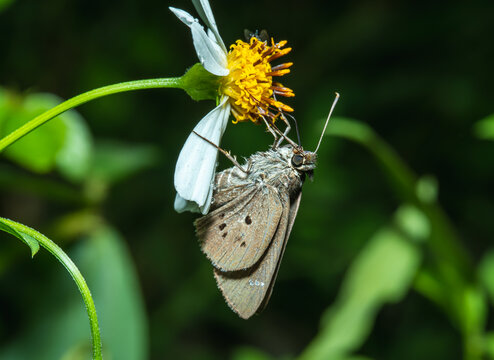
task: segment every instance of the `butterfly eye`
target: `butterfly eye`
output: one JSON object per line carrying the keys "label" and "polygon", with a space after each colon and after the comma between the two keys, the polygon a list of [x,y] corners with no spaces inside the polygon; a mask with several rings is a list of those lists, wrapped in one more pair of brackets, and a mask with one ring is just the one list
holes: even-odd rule
{"label": "butterfly eye", "polygon": [[291,160],[292,164],[294,167],[298,167],[302,165],[303,163],[303,156],[298,154],[294,154],[296,155],[293,155]]}

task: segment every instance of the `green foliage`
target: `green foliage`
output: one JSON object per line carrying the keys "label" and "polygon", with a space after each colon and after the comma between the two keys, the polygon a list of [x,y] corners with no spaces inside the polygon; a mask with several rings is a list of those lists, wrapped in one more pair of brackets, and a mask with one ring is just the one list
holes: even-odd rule
{"label": "green foliage", "polygon": [[474,132],[477,137],[481,139],[492,140],[494,140],[494,115],[491,115],[481,120],[476,123],[474,127]]}
{"label": "green foliage", "polygon": [[148,327],[145,312],[145,308],[133,262],[124,240],[113,228],[103,227],[91,232],[73,257],[80,262],[82,270],[87,276],[88,281],[94,294],[95,303],[100,314],[100,323],[104,350],[109,358],[119,359],[138,360],[148,358]]}
{"label": "green foliage", "polygon": [[[0,218],[1,223],[0,230],[3,230],[17,237],[28,245],[31,249],[33,256],[38,250],[40,245],[50,252],[53,256],[59,260],[69,273],[77,285],[84,301],[91,328],[92,344],[88,346],[90,352],[95,360],[101,360],[101,341],[95,307],[89,290],[83,277],[78,269],[72,261],[58,246],[45,236],[35,230],[16,222],[4,218]],[[33,342],[29,342],[23,347],[33,349],[37,347],[32,347]],[[39,346],[48,341],[44,340]],[[31,311],[36,308],[30,307]]]}
{"label": "green foliage", "polygon": [[[85,275],[92,290],[94,300],[98,311],[105,358],[139,360],[147,358],[147,329],[143,304],[135,272],[128,251],[120,235],[110,228],[97,228],[69,254]],[[44,274],[37,280],[43,282],[44,293],[40,297],[38,306],[26,310],[31,320],[31,326],[17,340],[0,350],[0,359],[67,359],[90,358],[91,350],[86,324],[87,318],[78,295],[71,290],[71,284],[66,281],[66,276],[61,271],[48,274]],[[122,323],[121,319],[125,319],[125,327]]]}
{"label": "green foliage", "polygon": [[[74,111],[70,111],[61,115],[38,130],[31,133],[6,150],[5,156],[22,166],[37,173],[46,173],[57,169],[70,180],[79,181],[83,179],[88,170],[92,153],[91,137],[87,126],[81,117]],[[32,94],[22,97],[3,90],[0,94],[0,135],[4,136],[10,133],[38,115],[58,105],[61,101],[58,97],[50,94]]]}
{"label": "green foliage", "polygon": [[423,294],[440,305],[463,334],[464,338],[464,349],[466,358],[478,358],[484,351],[481,345],[485,323],[486,309],[486,302],[485,297],[471,278],[472,266],[452,226],[435,202],[437,195],[437,183],[430,178],[424,178],[417,180],[415,176],[388,145],[383,141],[366,125],[353,120],[340,119],[335,121],[335,126],[329,131],[333,134],[354,141],[368,148],[379,162],[400,196],[404,199],[413,202],[418,209],[407,210],[409,214],[414,215],[402,223],[416,238],[425,240],[429,250],[434,256],[418,274],[416,289]]}
{"label": "green foliage", "polygon": [[[84,117],[68,112],[42,126],[3,153],[0,168],[0,214],[40,229],[73,256],[88,279],[100,316],[106,358],[247,359],[289,359],[329,354],[342,360],[494,359],[492,238],[494,233],[493,143],[494,127],[491,82],[493,45],[493,2],[452,2],[446,7],[438,4],[346,2],[309,2],[293,11],[291,4],[238,2],[232,17],[229,2],[211,1],[226,46],[241,37],[243,27],[267,28],[275,41],[287,39],[293,50],[285,59],[294,62],[291,74],[282,78],[282,83],[295,90],[295,99],[281,99],[294,108],[304,148],[314,149],[334,90],[342,95],[335,113],[349,117],[332,119],[321,147],[314,182],[305,182],[301,207],[282,262],[270,304],[263,313],[245,323],[227,308],[214,282],[209,263],[199,251],[192,224],[194,215],[173,213],[173,171],[178,152],[194,125],[211,109],[211,103],[194,103],[180,91],[158,90],[110,96],[77,108]],[[62,7],[58,1],[0,1],[0,84],[0,134],[61,100],[40,90],[66,97],[128,79],[178,75],[197,60],[188,30],[159,1],[122,3],[122,7],[102,1],[90,9],[78,2]],[[88,358],[89,337],[83,307],[65,273],[42,250],[32,262],[26,255],[25,245],[15,241],[0,241],[0,358]],[[239,157],[270,147],[273,138],[260,127],[244,124],[229,124],[221,146]],[[206,79],[196,94],[197,82],[186,86],[194,99],[215,99],[215,78]],[[30,245],[34,254],[38,241],[0,221],[0,227]],[[232,164],[220,157],[219,169]],[[14,149],[21,145],[29,154]],[[78,106],[89,100],[81,97]]]}
{"label": "green foliage", "polygon": [[0,230],[9,233],[25,243],[30,248],[32,258],[39,250],[40,246],[38,241],[28,234],[21,230],[23,229],[15,225],[15,223],[6,219],[0,218]]}
{"label": "green foliage", "polygon": [[[7,149],[6,156],[23,167],[37,173],[42,173],[57,169],[67,180],[82,183],[87,188],[84,203],[99,204],[106,194],[96,191],[95,182],[106,187],[155,163],[158,156],[156,150],[149,146],[135,146],[131,149],[121,143],[109,142],[98,146],[93,150],[92,139],[82,118],[73,111],[69,111],[28,135]],[[88,247],[89,257],[81,262],[90,261],[88,274],[99,281],[94,280],[99,306],[105,310],[104,321],[105,352],[110,356],[125,359],[141,359],[146,357],[147,347],[145,319],[142,301],[130,260],[116,232],[101,226],[102,222],[93,210],[66,216],[58,222],[58,233],[67,236],[88,234],[88,239],[82,242]],[[96,313],[87,285],[72,261],[50,240],[33,229],[0,217],[0,229],[17,237],[29,246],[33,256],[39,249],[40,244],[48,249],[67,268],[79,287],[85,301],[91,324],[93,339],[92,351],[86,328],[81,326],[86,320],[80,301],[74,294],[65,302],[73,304],[64,311],[52,305],[56,302],[48,296],[44,300],[43,316],[37,312],[30,315],[41,323],[50,322],[52,333],[43,328],[34,324],[23,336],[0,352],[2,358],[39,358],[43,359],[64,358],[86,358],[92,353],[95,359],[99,359],[101,346]],[[2,90],[0,94],[0,129],[6,133],[10,133],[38,115],[59,104],[58,98],[48,94],[36,94],[21,98]],[[47,292],[54,294],[61,279],[50,281],[54,288]],[[6,186],[17,183],[19,179],[11,181],[6,173]],[[120,294],[124,298],[115,304],[114,293]],[[57,339],[53,346],[42,346],[53,338]],[[126,318],[126,327],[119,324],[122,318]],[[46,193],[48,187],[43,186],[38,189]],[[31,183],[35,186],[36,180],[28,180],[24,184]],[[63,186],[59,184],[53,184],[54,189]],[[112,284],[112,289],[107,286],[108,281]],[[67,329],[77,329],[68,333]],[[106,265],[110,268],[97,268]]]}
{"label": "green foliage", "polygon": [[91,170],[91,176],[108,184],[112,184],[127,178],[149,167],[157,164],[158,160],[160,160],[159,153],[156,147],[149,145],[132,145],[115,141],[105,141],[97,144],[94,158]]}
{"label": "green foliage", "polygon": [[[398,302],[403,298],[409,289],[420,263],[421,253],[412,242],[407,228],[401,228],[385,227],[377,232],[367,243],[358,256],[354,260],[343,281],[342,287],[335,302],[323,315],[320,332],[303,353],[300,359],[345,359],[360,347],[370,333],[375,318],[378,312],[385,304]],[[417,221],[427,222],[408,207],[399,210],[397,214],[398,222],[406,224]],[[413,237],[416,231],[412,229]]]}

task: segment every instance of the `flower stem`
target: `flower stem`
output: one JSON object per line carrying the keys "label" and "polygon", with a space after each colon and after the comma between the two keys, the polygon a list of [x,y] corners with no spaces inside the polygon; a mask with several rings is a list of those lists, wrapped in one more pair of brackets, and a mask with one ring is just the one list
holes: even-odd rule
{"label": "flower stem", "polygon": [[43,124],[66,111],[71,109],[77,106],[98,98],[109,95],[123,92],[146,89],[157,88],[183,88],[182,78],[161,78],[157,79],[152,79],[132,81],[109,85],[89,91],[74,97],[60,104],[36,117],[0,140],[0,152],[13,143]]}
{"label": "flower stem", "polygon": [[45,236],[27,226],[18,223],[5,218],[1,218],[2,222],[22,233],[26,234],[35,239],[38,243],[55,257],[58,259],[67,270],[77,285],[85,304],[90,323],[92,342],[92,351],[94,360],[102,360],[102,345],[96,310],[90,291],[86,282],[80,271],[64,251],[55,243]]}

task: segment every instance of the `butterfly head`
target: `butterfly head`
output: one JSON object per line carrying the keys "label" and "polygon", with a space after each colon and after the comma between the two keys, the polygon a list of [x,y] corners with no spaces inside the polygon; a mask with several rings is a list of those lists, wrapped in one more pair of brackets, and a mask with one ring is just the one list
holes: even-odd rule
{"label": "butterfly head", "polygon": [[301,147],[293,148],[291,157],[290,162],[291,167],[301,173],[307,174],[312,179],[313,171],[316,167],[317,155],[315,152],[308,151],[304,151]]}

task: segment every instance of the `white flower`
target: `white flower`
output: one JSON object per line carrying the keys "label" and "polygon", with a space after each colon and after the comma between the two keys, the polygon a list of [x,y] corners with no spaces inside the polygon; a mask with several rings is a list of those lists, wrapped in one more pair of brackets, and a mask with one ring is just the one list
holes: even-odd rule
{"label": "white flower", "polygon": [[[212,197],[214,176],[217,163],[218,150],[212,145],[202,139],[192,132],[185,143],[180,153],[176,166],[174,178],[174,183],[177,193],[174,206],[177,212],[191,211],[206,214],[209,210]],[[227,66],[227,50],[220,36],[208,0],[193,0],[194,6],[204,22],[208,27],[207,33],[197,20],[185,11],[171,7],[170,10],[184,23],[191,29],[194,45],[199,59],[204,68],[214,75],[225,76],[229,74]],[[206,115],[193,130],[218,146],[226,127],[231,109],[228,96],[222,95],[218,106]]]}
{"label": "white flower", "polygon": [[[217,89],[213,89],[219,97],[219,105],[204,117],[194,129],[196,133],[218,146],[227,124],[230,113],[235,117],[234,123],[249,121],[260,124],[262,118],[275,122],[280,112],[285,111],[290,112],[294,109],[277,100],[274,95],[289,97],[294,96],[293,91],[277,82],[273,82],[273,77],[287,74],[292,63],[285,63],[272,67],[271,62],[290,52],[291,48],[283,48],[287,42],[262,41],[256,36],[252,36],[247,43],[238,39],[228,52],[220,36],[208,0],[192,0],[197,11],[208,28],[206,32],[196,19],[183,10],[170,7],[172,12],[191,29],[195,49],[203,68],[218,78]],[[180,153],[175,170],[174,182],[177,193],[174,206],[177,212],[189,211],[207,213],[211,203],[218,152],[217,148],[195,134],[191,133]]]}

